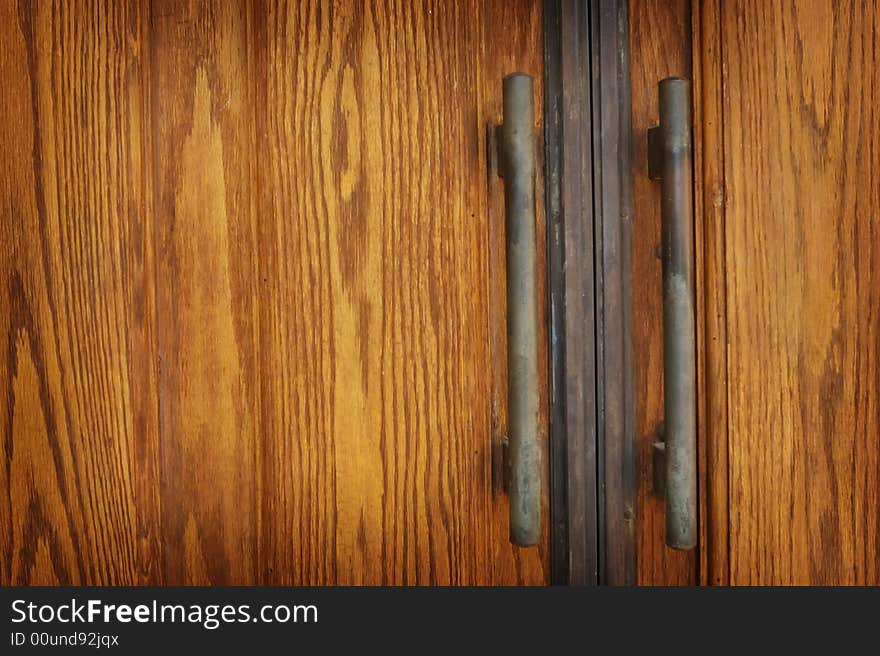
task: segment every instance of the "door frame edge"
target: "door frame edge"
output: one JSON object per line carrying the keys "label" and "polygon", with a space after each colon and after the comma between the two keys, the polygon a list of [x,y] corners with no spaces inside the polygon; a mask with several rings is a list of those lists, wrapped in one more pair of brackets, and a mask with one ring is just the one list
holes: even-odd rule
{"label": "door frame edge", "polygon": [[630,245],[631,241],[632,153],[627,0],[544,0],[544,120],[549,322],[549,427],[551,584],[564,585],[631,584],[635,582],[636,475],[631,333]]}

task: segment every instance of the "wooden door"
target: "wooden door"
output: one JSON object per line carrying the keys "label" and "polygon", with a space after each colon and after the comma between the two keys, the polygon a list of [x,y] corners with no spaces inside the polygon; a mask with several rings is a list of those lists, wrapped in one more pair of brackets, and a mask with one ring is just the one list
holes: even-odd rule
{"label": "wooden door", "polygon": [[[60,3],[11,0],[0,3],[0,195],[0,544],[2,584],[469,584],[546,583],[548,573],[547,530],[539,548],[517,550],[508,544],[507,500],[493,485],[492,466],[505,430],[504,318],[501,182],[487,172],[485,125],[500,121],[502,75],[519,70],[534,75],[538,122],[542,95],[541,3],[275,0],[244,2],[80,0]],[[539,244],[544,242],[539,195]]]}
{"label": "wooden door", "polygon": [[[665,48],[634,26],[633,85],[649,98],[648,77],[666,66],[695,79],[696,215],[700,381],[701,546],[695,555],[665,551],[654,523],[662,510],[643,483],[641,572],[643,582],[759,584],[880,584],[880,223],[880,6],[875,2],[783,2],[703,0],[690,7],[634,1],[635,14],[658,20]],[[637,325],[642,390],[640,436],[643,446],[656,418],[657,346]],[[653,238],[642,236],[636,257],[651,274],[641,290],[646,300],[636,314],[653,322],[655,275],[647,253]],[[644,184],[640,202],[650,225],[655,221],[653,192]],[[634,107],[634,116],[649,118],[648,100],[643,108]],[[642,448],[642,472],[649,465]]]}

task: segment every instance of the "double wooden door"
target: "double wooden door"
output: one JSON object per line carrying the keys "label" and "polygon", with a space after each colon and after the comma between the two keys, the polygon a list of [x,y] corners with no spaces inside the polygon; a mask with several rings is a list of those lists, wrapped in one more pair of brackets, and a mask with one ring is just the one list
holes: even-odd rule
{"label": "double wooden door", "polygon": [[0,584],[541,584],[548,579],[547,529],[538,548],[518,549],[508,544],[507,501],[492,476],[504,433],[505,384],[501,181],[487,170],[486,126],[500,121],[502,77],[521,70],[535,77],[536,137],[541,144],[542,3],[279,0],[229,2],[153,0],[3,1],[0,5],[0,377]]}
{"label": "double wooden door", "polygon": [[[640,483],[638,535],[640,583],[784,584],[880,584],[880,6],[876,1],[630,0],[630,20],[635,169],[634,250],[634,338]],[[697,311],[699,400],[700,546],[695,552],[675,552],[663,546],[663,503],[650,490],[650,449],[662,412],[662,368],[660,262],[653,254],[660,235],[659,190],[647,177],[644,132],[657,118],[657,81],[671,74],[694,78]]]}
{"label": "double wooden door", "polygon": [[[550,572],[546,463],[543,538],[536,549],[510,546],[500,463],[506,419],[503,194],[486,152],[487,126],[500,122],[502,76],[520,70],[535,77],[536,137],[541,159],[542,2],[340,1],[4,0],[0,10],[0,584],[423,584],[546,583]],[[629,0],[633,145],[632,339],[638,500],[624,519],[634,530],[637,583],[880,583],[880,8],[875,1]],[[646,129],[657,121],[657,81],[671,75],[693,78],[698,404],[699,537],[697,550],[679,553],[664,546],[663,501],[652,491],[651,450],[663,412],[659,187],[647,177]],[[538,341],[546,364],[548,313],[541,304]],[[538,244],[545,244],[539,174]],[[540,247],[538,280],[547,280]]]}

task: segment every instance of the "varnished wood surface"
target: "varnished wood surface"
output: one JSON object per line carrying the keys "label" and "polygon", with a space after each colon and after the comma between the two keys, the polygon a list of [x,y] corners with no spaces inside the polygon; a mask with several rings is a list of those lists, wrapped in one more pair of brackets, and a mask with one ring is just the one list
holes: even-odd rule
{"label": "varnished wood surface", "polygon": [[205,585],[258,580],[257,499],[261,474],[257,459],[264,434],[259,422],[258,277],[256,260],[261,250],[256,235],[255,107],[259,106],[253,83],[253,23],[249,3],[155,0],[151,3],[152,103],[149,109],[155,157],[156,205],[153,221],[156,238],[160,426],[162,445],[162,531],[165,572],[168,582]]}
{"label": "varnished wood surface", "polygon": [[[878,308],[876,219],[880,210],[880,188],[876,183],[880,160],[880,86],[877,39],[880,15],[877,3],[776,3],[703,1],[693,15],[695,102],[695,137],[700,405],[700,582],[715,584],[876,584],[880,577],[880,458],[877,346]],[[648,265],[647,240],[639,214],[652,192],[636,168],[634,277],[639,433],[644,442],[643,459],[650,453],[643,428],[651,429],[662,411],[660,330],[648,328],[652,317],[658,317],[659,261],[655,271]],[[634,124],[639,146],[641,107],[655,98],[654,82],[665,74],[688,74],[685,63],[671,71],[667,62],[679,60],[690,37],[674,16],[686,17],[686,7],[632,3]],[[692,565],[662,549],[662,515],[645,492],[640,505],[639,580],[647,583],[694,582]],[[640,100],[640,89],[650,89],[650,96]],[[650,480],[642,480],[640,490],[650,490]]]}
{"label": "varnished wood surface", "polygon": [[0,410],[0,582],[43,584],[136,584],[161,580],[154,282],[149,131],[144,111],[147,89],[146,16],[140,6],[121,3],[4,3],[0,3],[0,145],[4,160],[0,173],[0,379],[4,388]]}
{"label": "varnished wood surface", "polygon": [[542,583],[548,579],[548,549],[515,550],[507,542],[506,498],[492,495],[492,390],[505,387],[492,355],[490,289],[503,273],[491,252],[484,125],[499,120],[501,76],[520,69],[541,79],[541,3],[345,2],[95,2],[3,3],[0,35],[2,182],[0,237],[0,378],[6,391],[0,404],[0,546],[3,583],[412,584]]}
{"label": "varnished wood surface", "polygon": [[[527,585],[537,585],[548,581],[550,564],[549,537],[549,515],[548,392],[540,393],[540,417],[542,454],[546,476],[543,481],[542,536],[540,545],[534,549],[513,548],[507,538],[509,509],[507,497],[499,487],[502,477],[503,461],[500,457],[507,432],[507,354],[505,218],[503,182],[495,170],[487,170],[488,197],[489,281],[489,323],[491,367],[493,469],[494,473],[492,507],[493,580],[501,582],[512,578]],[[504,76],[516,71],[528,72],[533,75],[534,95],[537,168],[543,172],[543,54],[542,2],[526,2],[519,5],[501,2],[485,2],[480,37],[483,61],[480,78],[485,123],[498,126],[502,121],[502,97],[498,90]],[[539,388],[548,390],[548,343],[547,275],[539,275],[536,286],[538,301],[537,341],[539,349]],[[536,181],[536,232],[538,244],[546,244],[546,228],[543,175],[538,175]],[[537,252],[538,272],[547,271],[547,249],[540,245]],[[508,34],[508,39],[498,40],[497,34]]]}
{"label": "varnished wood surface", "polygon": [[553,201],[549,239],[556,256],[552,265],[555,286],[552,312],[560,331],[554,335],[556,360],[553,364],[555,407],[562,409],[554,419],[565,448],[560,457],[565,483],[553,506],[564,508],[566,543],[564,580],[575,586],[596,585],[602,576],[600,513],[599,448],[599,412],[597,338],[597,265],[594,259],[596,234],[596,211],[592,149],[594,104],[591,98],[592,87],[587,68],[594,52],[591,48],[590,7],[577,0],[557,2],[555,20],[559,22],[558,71],[549,73],[559,76],[558,108],[548,107],[555,115],[558,142],[557,169],[547,181],[551,192],[556,185],[558,195]]}
{"label": "varnished wood surface", "polygon": [[721,8],[719,0],[704,0],[693,4],[694,122],[695,239],[697,302],[698,444],[699,514],[699,580],[701,584],[724,585],[729,584],[729,530],[727,388],[727,332],[724,189],[724,154],[722,88]]}
{"label": "varnished wood surface", "polygon": [[877,229],[880,203],[880,7],[877,2],[765,2],[744,0],[723,3],[722,26],[726,230],[730,502],[730,583],[880,584],[880,356],[880,240]]}
{"label": "varnished wood surface", "polygon": [[663,500],[652,492],[652,445],[663,417],[662,266],[655,252],[661,241],[660,185],[647,177],[646,130],[658,122],[657,82],[668,76],[691,77],[691,17],[689,0],[630,0],[630,20],[632,123],[634,140],[632,270],[632,330],[636,416],[638,491],[637,522],[637,580],[640,584],[667,585],[693,584],[697,579],[695,552],[677,552],[665,546],[665,517]]}
{"label": "varnished wood surface", "polygon": [[[375,583],[437,583],[540,582],[546,579],[546,561],[537,550],[517,551],[508,546],[506,497],[492,502],[490,395],[506,388],[505,378],[490,379],[488,292],[505,274],[487,250],[485,123],[497,120],[502,72],[523,69],[539,74],[540,42],[517,43],[540,30],[540,14],[499,9],[492,4],[440,3],[425,5],[372,3],[362,13],[342,4],[327,12],[320,3],[291,3],[268,7],[260,21],[268,63],[260,74],[267,98],[265,114],[258,116],[259,152],[268,153],[269,166],[260,168],[261,274],[269,301],[262,301],[263,418],[274,439],[265,453],[265,516],[281,518],[263,525],[268,563],[278,563],[283,581]],[[300,34],[313,34],[314,44],[298,57],[291,50]],[[515,37],[513,42],[496,42],[500,32]],[[509,54],[499,59],[491,44]]]}

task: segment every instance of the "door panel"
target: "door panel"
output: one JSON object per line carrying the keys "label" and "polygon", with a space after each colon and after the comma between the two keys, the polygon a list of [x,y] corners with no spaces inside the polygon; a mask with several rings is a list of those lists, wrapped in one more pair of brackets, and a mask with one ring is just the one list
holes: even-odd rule
{"label": "door panel", "polygon": [[[486,167],[485,125],[500,121],[502,76],[519,69],[535,76],[536,116],[541,117],[542,35],[540,3],[288,2],[83,2],[4,4],[0,64],[4,80],[0,142],[9,161],[2,178],[0,379],[6,388],[0,419],[4,457],[0,458],[2,583],[213,584],[419,584],[546,583],[549,571],[547,539],[536,549],[515,549],[508,544],[507,499],[493,483],[492,466],[505,430],[505,387],[503,327],[503,210],[500,182]],[[543,243],[543,213],[539,211],[539,244]]]}
{"label": "door panel", "polygon": [[860,584],[880,582],[880,359],[877,354],[880,331],[880,244],[876,228],[880,207],[880,55],[880,9],[875,2],[773,3],[744,1],[724,3],[722,30],[726,203],[730,507],[730,578],[732,583]]}
{"label": "door panel", "polygon": [[658,122],[657,82],[667,76],[691,77],[691,25],[689,0],[630,0],[630,20],[632,127],[634,136],[632,273],[633,305],[632,339],[633,343],[636,417],[638,489],[637,526],[637,582],[643,584],[688,585],[696,582],[696,561],[693,553],[675,551],[665,547],[665,526],[664,503],[652,491],[652,445],[657,439],[657,431],[663,420],[663,376],[662,265],[657,253],[661,238],[660,186],[648,177],[646,131]]}
{"label": "door panel", "polygon": [[147,17],[142,6],[108,3],[96,22],[84,4],[4,3],[0,7],[0,76],[4,81],[0,97],[0,142],[5,164],[0,169],[0,276],[0,377],[4,390],[0,411],[0,526],[0,582],[41,584],[144,583],[160,578],[158,435],[152,218],[149,207],[151,184],[145,77],[149,61],[143,54]]}
{"label": "door panel", "polygon": [[[880,9],[875,2],[816,3],[703,0],[692,4],[693,31],[669,30],[662,26],[685,25],[687,9],[647,2],[630,3],[634,19],[645,16],[650,29],[640,30],[631,19],[635,142],[644,147],[644,127],[656,119],[638,98],[640,88],[654,103],[657,80],[667,74],[690,75],[680,56],[694,43],[695,148],[699,403],[700,545],[694,556],[674,555],[662,545],[662,503],[651,499],[649,435],[662,413],[659,322],[653,344],[647,326],[660,321],[658,260],[655,274],[650,274],[648,248],[659,225],[659,203],[639,167],[645,160],[637,151],[634,274],[634,338],[638,364],[641,514],[643,540],[639,544],[640,580],[647,583],[816,584],[877,584],[880,580],[880,419],[878,352],[880,294],[875,270],[880,246],[874,229],[880,210],[880,127],[877,35],[880,31]],[[693,557],[698,571],[685,575],[671,563]]]}

